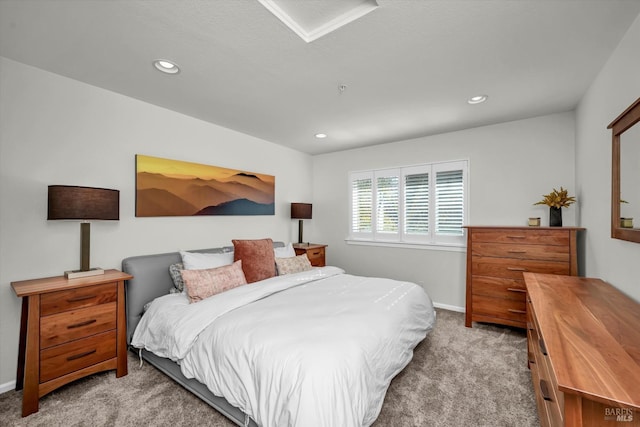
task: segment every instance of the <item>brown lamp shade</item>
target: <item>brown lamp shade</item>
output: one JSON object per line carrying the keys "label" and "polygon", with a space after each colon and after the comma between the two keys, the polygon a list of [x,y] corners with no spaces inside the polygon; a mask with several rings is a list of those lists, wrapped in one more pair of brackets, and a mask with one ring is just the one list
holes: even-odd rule
{"label": "brown lamp shade", "polygon": [[312,219],[312,204],[306,203],[291,203],[291,219]]}
{"label": "brown lamp shade", "polygon": [[58,185],[52,185],[48,187],[48,220],[119,220],[119,190],[87,187]]}

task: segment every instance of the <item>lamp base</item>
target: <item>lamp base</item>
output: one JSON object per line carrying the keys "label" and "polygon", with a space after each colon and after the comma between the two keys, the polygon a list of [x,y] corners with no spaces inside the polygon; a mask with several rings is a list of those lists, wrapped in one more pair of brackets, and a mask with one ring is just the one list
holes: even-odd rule
{"label": "lamp base", "polygon": [[104,270],[100,268],[93,268],[86,271],[79,270],[67,271],[66,270],[64,274],[67,279],[72,279],[85,277],[104,274]]}

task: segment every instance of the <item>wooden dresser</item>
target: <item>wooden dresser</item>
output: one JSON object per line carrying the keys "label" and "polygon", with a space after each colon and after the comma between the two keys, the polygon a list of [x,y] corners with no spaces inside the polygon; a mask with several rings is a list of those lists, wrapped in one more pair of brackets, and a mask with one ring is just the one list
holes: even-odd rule
{"label": "wooden dresser", "polygon": [[526,328],[525,288],[522,272],[531,272],[570,275],[578,275],[577,234],[584,228],[570,227],[508,227],[486,226],[467,226],[467,235],[466,309],[465,326],[471,327],[473,321],[494,323]]}
{"label": "wooden dresser", "polygon": [[125,299],[124,282],[133,277],[116,270],[107,270],[104,274],[68,280],[63,276],[15,282],[10,283],[17,296],[23,298],[16,391],[24,387],[22,417],[38,411],[40,397],[70,382],[96,372],[115,369],[117,378],[127,374]]}
{"label": "wooden dresser", "polygon": [[541,426],[623,427],[640,426],[640,305],[607,283],[597,279],[542,274],[524,273],[527,295],[528,360],[535,392]]}
{"label": "wooden dresser", "polygon": [[322,267],[326,265],[325,258],[325,252],[327,245],[322,244],[304,243],[298,243],[292,245],[296,254],[297,255],[301,255],[306,253],[310,261],[312,266],[318,267]]}

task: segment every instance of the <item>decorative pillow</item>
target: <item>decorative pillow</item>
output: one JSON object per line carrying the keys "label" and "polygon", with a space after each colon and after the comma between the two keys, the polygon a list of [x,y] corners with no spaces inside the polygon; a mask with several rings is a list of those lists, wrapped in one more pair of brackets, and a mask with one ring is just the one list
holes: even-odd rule
{"label": "decorative pillow", "polygon": [[296,255],[295,251],[292,245],[292,243],[290,243],[285,246],[280,248],[274,248],[274,254],[276,258],[286,258],[295,257]]}
{"label": "decorative pillow", "polygon": [[171,277],[174,284],[174,288],[180,292],[184,291],[184,284],[181,273],[185,266],[181,263],[176,263],[169,266],[169,273]]}
{"label": "decorative pillow", "polygon": [[275,258],[272,239],[268,239],[252,240],[232,240],[234,247],[234,261],[242,260],[242,266],[247,282],[252,283],[272,277],[276,275],[275,266]]}
{"label": "decorative pillow", "polygon": [[285,258],[276,258],[275,261],[277,266],[278,274],[281,275],[296,273],[312,269],[312,266],[308,258],[306,253],[301,255],[293,257]]}
{"label": "decorative pillow", "polygon": [[236,261],[230,265],[208,269],[183,270],[182,275],[185,285],[186,292],[191,303],[197,302],[214,295],[248,283],[242,269],[242,261]]}
{"label": "decorative pillow", "polygon": [[214,268],[232,264],[234,261],[234,256],[233,252],[217,253],[201,253],[180,251],[185,270]]}

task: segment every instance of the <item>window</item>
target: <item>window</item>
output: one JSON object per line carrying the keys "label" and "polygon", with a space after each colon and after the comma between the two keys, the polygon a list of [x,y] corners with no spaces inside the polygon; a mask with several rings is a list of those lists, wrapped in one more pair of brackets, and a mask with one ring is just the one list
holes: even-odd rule
{"label": "window", "polygon": [[387,169],[353,172],[349,174],[351,202],[349,239],[360,241],[409,244],[464,246],[464,231],[462,227],[466,221],[467,179],[467,161],[456,161]]}

